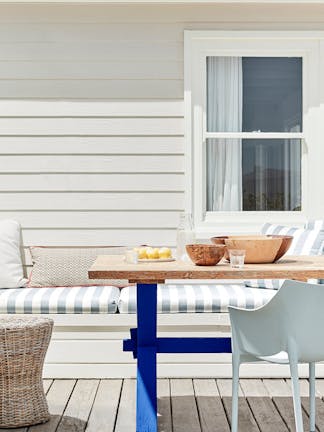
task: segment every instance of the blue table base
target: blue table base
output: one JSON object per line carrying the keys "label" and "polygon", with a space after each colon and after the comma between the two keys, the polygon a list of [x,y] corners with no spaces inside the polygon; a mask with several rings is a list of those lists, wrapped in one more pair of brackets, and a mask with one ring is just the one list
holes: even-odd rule
{"label": "blue table base", "polygon": [[137,361],[137,395],[136,432],[157,432],[157,421],[156,356],[159,353],[231,353],[231,339],[227,337],[203,338],[157,338],[157,284],[137,284],[137,329],[131,329],[131,339],[124,340],[123,345],[123,350],[132,352]]}

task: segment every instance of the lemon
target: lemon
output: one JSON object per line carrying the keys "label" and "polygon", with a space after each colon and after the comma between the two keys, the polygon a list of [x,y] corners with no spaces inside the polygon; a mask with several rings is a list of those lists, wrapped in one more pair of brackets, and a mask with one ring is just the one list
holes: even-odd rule
{"label": "lemon", "polygon": [[162,259],[166,259],[171,258],[172,254],[171,250],[169,249],[171,248],[163,247],[159,249],[159,258]]}
{"label": "lemon", "polygon": [[138,258],[141,259],[146,259],[148,258],[147,253],[147,249],[144,247],[140,248],[139,247],[138,254]]}
{"label": "lemon", "polygon": [[160,258],[159,255],[159,248],[154,248],[153,252],[154,258],[154,259],[158,259]]}
{"label": "lemon", "polygon": [[155,253],[153,248],[151,247],[147,247],[146,250],[146,254],[148,259],[155,259]]}

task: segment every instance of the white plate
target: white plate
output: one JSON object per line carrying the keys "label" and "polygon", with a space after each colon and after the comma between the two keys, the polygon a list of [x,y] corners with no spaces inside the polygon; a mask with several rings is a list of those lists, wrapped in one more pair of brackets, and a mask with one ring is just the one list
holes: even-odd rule
{"label": "white plate", "polygon": [[161,259],[138,259],[139,264],[140,263],[144,263],[144,262],[148,263],[159,262],[170,262],[175,261],[175,258],[163,258]]}

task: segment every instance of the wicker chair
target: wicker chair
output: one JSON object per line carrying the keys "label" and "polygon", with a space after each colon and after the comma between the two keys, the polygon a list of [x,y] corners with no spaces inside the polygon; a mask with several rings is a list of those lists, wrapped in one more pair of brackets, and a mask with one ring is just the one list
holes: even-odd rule
{"label": "wicker chair", "polygon": [[43,388],[42,377],[42,372],[45,355],[50,341],[53,325],[53,320],[41,317],[11,316],[0,316],[0,428],[6,428],[21,427],[46,422],[49,418],[48,407]]}

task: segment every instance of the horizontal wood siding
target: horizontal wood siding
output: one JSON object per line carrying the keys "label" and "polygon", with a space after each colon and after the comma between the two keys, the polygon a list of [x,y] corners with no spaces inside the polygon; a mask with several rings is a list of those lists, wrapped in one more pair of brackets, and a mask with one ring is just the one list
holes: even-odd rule
{"label": "horizontal wood siding", "polygon": [[[98,244],[149,243],[174,245],[178,213],[184,209],[185,178],[184,173],[183,33],[185,29],[324,29],[324,5],[266,5],[131,5],[31,5],[0,4],[0,218],[14,218],[22,222],[24,247],[34,244]],[[24,261],[30,266],[30,260],[27,253]]]}

